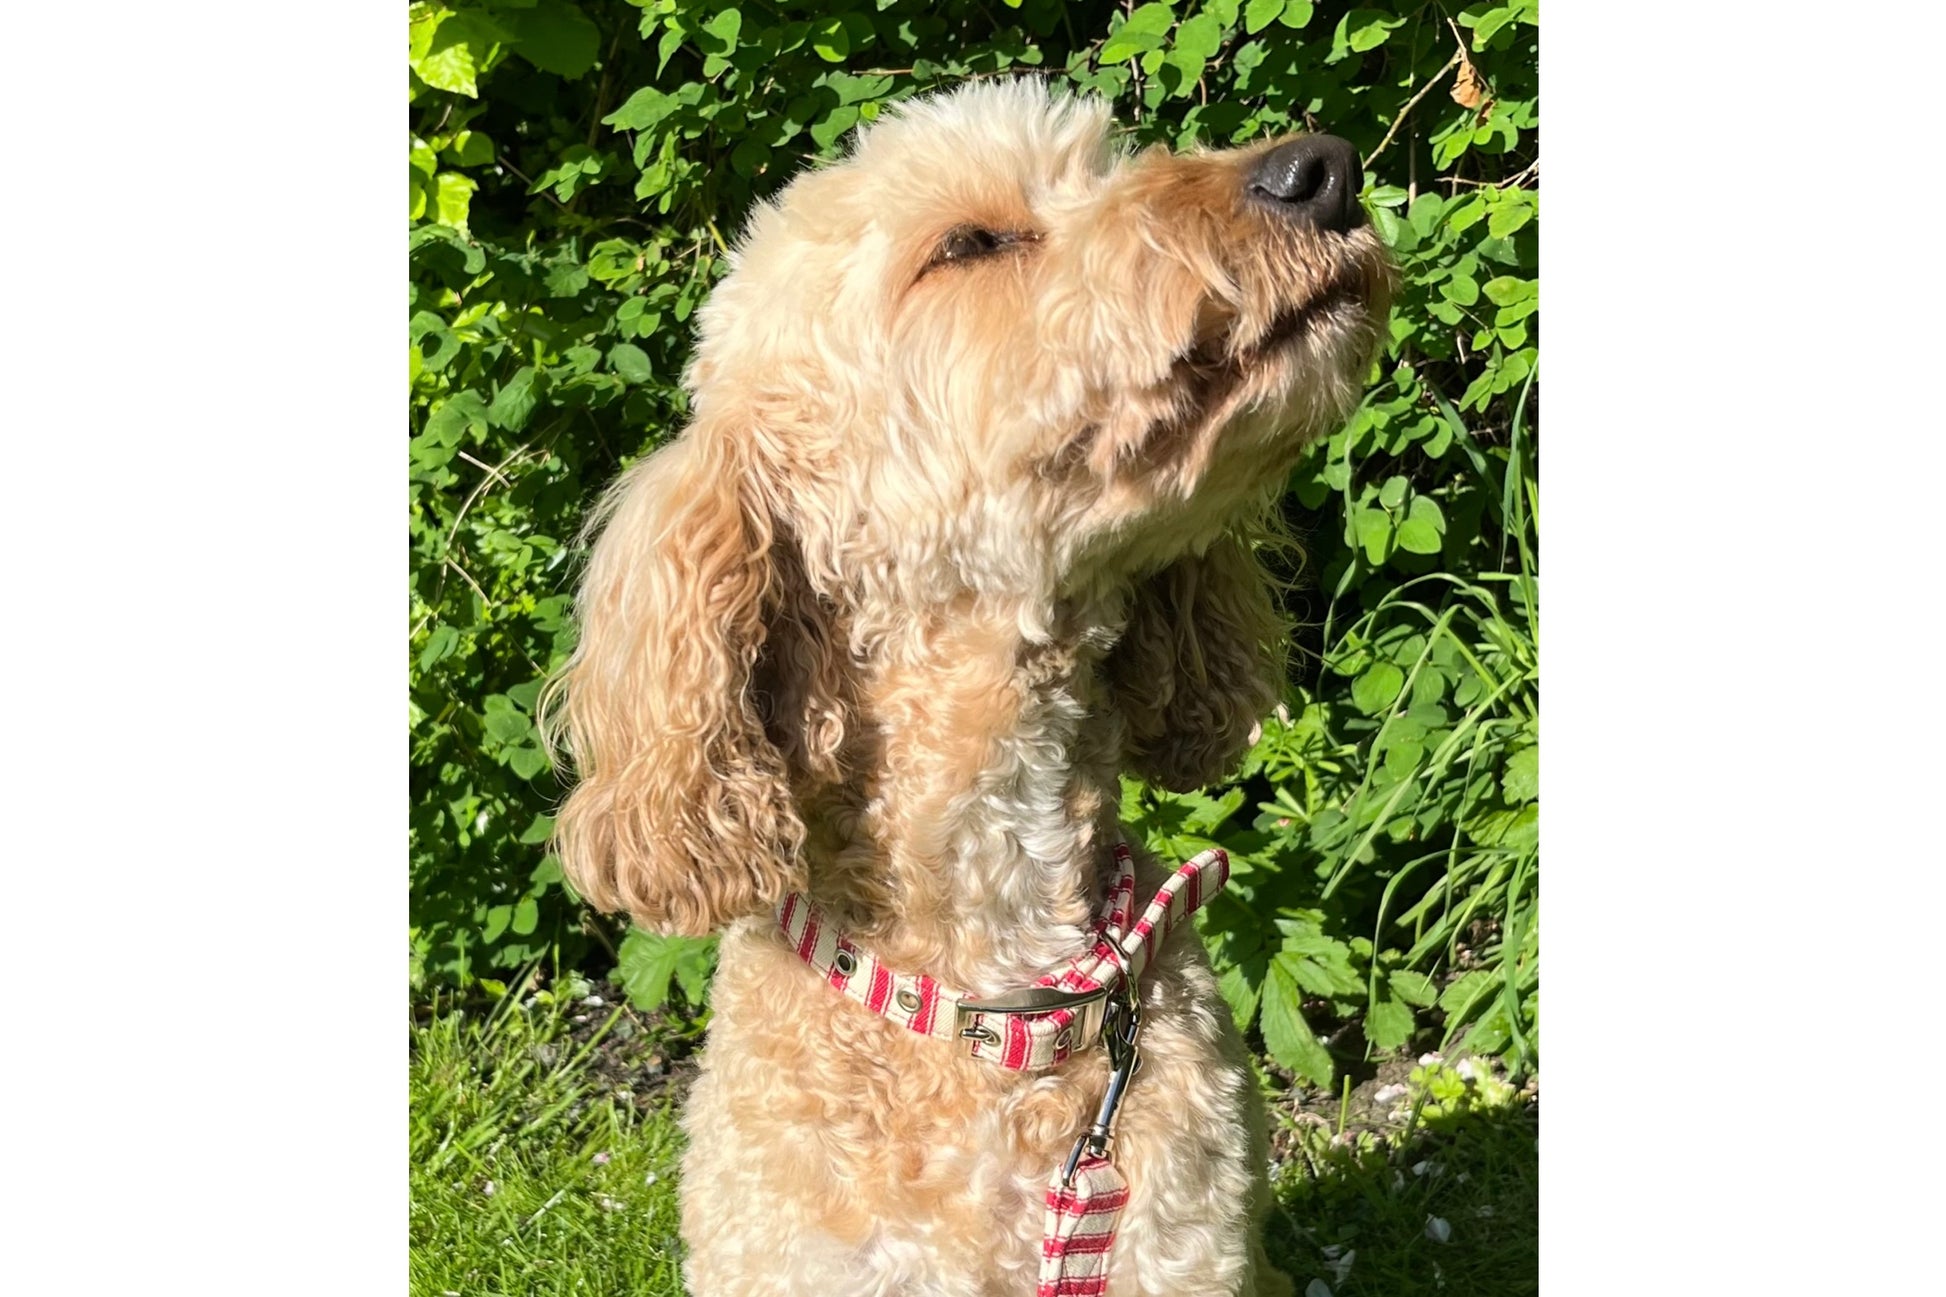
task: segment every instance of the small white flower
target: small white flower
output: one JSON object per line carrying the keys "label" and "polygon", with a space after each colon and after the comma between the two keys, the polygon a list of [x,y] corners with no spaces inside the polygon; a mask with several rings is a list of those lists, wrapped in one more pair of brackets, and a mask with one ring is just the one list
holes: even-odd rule
{"label": "small white flower", "polygon": [[646,1174],[645,1179],[645,1185],[654,1185],[658,1178],[657,1173],[651,1171]]}
{"label": "small white flower", "polygon": [[582,999],[581,1003],[586,1007],[595,1008],[604,1007],[605,1001],[601,996],[591,994]]}
{"label": "small white flower", "polygon": [[1435,1216],[1428,1216],[1425,1228],[1425,1236],[1432,1241],[1443,1244],[1450,1242],[1452,1232],[1450,1223],[1443,1218]]}
{"label": "small white flower", "polygon": [[482,1195],[490,1198],[496,1193],[497,1189],[495,1182],[489,1179],[482,1184],[481,1191]]}
{"label": "small white flower", "polygon": [[1455,1066],[1455,1071],[1463,1078],[1469,1080],[1480,1080],[1489,1079],[1491,1075],[1491,1069],[1471,1056],[1459,1061]]}
{"label": "small white flower", "polygon": [[1443,1063],[1443,1055],[1437,1052],[1430,1052],[1420,1056],[1417,1063],[1423,1067],[1428,1067]]}
{"label": "small white flower", "polygon": [[606,1151],[601,1151],[594,1154],[592,1158],[593,1164],[598,1166],[607,1164],[611,1159],[611,1154]]}
{"label": "small white flower", "polygon": [[1403,1084],[1394,1083],[1382,1087],[1375,1091],[1372,1097],[1373,1105],[1380,1107],[1387,1107],[1409,1096],[1409,1088]]}
{"label": "small white flower", "polygon": [[623,1204],[607,1195],[597,1195],[597,1204],[605,1211],[614,1212],[622,1209]]}

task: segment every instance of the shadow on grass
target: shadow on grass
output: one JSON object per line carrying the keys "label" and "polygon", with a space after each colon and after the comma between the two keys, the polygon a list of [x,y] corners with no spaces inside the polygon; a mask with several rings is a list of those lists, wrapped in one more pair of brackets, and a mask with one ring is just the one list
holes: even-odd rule
{"label": "shadow on grass", "polygon": [[1295,1141],[1297,1157],[1280,1169],[1276,1183],[1280,1207],[1267,1224],[1266,1250],[1293,1278],[1299,1293],[1346,1295],[1444,1294],[1507,1297],[1538,1293],[1538,1097],[1502,1104],[1420,1115],[1406,1133],[1387,1140],[1370,1134],[1333,1140],[1327,1128],[1313,1128]]}

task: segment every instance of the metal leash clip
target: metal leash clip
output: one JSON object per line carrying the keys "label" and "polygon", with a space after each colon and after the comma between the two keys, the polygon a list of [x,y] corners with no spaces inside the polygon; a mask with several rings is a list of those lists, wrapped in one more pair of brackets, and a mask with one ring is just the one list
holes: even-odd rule
{"label": "metal leash clip", "polygon": [[1113,1124],[1128,1085],[1140,1068],[1141,1059],[1137,1043],[1141,1022],[1139,992],[1126,972],[1121,981],[1122,997],[1110,1001],[1104,1024],[1104,1042],[1108,1052],[1111,1071],[1108,1086],[1092,1126],[1076,1140],[1063,1168],[1061,1182],[1064,1187],[1072,1187],[1083,1152],[1098,1156],[1105,1155],[1113,1134]]}

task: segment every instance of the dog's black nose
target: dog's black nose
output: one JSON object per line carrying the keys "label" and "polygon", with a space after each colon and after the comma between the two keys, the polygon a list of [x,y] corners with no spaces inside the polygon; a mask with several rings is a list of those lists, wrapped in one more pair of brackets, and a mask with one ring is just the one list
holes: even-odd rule
{"label": "dog's black nose", "polygon": [[1357,150],[1345,140],[1331,135],[1306,135],[1278,146],[1265,154],[1246,180],[1246,196],[1290,217],[1308,221],[1322,229],[1342,233],[1363,222],[1364,214],[1358,198],[1363,176]]}

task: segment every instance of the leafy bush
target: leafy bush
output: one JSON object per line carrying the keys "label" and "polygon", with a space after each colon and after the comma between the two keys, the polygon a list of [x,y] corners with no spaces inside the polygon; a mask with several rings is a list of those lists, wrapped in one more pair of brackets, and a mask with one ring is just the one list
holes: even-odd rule
{"label": "leafy bush", "polygon": [[460,982],[553,953],[574,961],[606,942],[637,996],[658,1002],[673,982],[698,998],[710,964],[708,948],[611,933],[581,912],[543,846],[560,788],[536,743],[531,714],[540,679],[570,649],[570,545],[588,501],[620,467],[681,427],[688,318],[716,279],[743,212],[892,101],[975,78],[1030,72],[1113,100],[1135,143],[1228,145],[1313,127],[1348,137],[1368,160],[1367,201],[1404,274],[1389,347],[1356,418],[1299,466],[1287,505],[1307,548],[1298,679],[1233,784],[1186,797],[1129,787],[1124,819],[1166,855],[1222,842],[1238,860],[1235,889],[1209,912],[1206,931],[1232,1005],[1279,1063],[1311,1082],[1330,1082],[1338,1059],[1404,1046],[1434,1023],[1477,1050],[1533,1057],[1537,974],[1536,257],[1538,182],[1535,4],[1358,8],[1298,0],[1066,5],[1047,0],[730,5],[679,0],[482,0],[411,6],[411,536],[412,936],[415,977]]}

